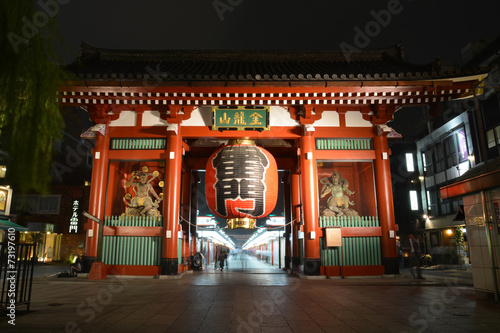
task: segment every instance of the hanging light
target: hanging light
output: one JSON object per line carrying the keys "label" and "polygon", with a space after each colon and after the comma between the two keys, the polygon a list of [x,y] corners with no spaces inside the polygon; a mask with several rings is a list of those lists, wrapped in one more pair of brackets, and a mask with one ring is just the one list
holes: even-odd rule
{"label": "hanging light", "polygon": [[222,147],[212,154],[207,162],[205,187],[208,206],[214,214],[227,219],[229,229],[244,228],[250,229],[255,227],[257,219],[269,215],[275,207],[278,193],[278,173],[275,159],[268,151],[255,145],[253,140],[240,140],[230,140],[227,146]]}

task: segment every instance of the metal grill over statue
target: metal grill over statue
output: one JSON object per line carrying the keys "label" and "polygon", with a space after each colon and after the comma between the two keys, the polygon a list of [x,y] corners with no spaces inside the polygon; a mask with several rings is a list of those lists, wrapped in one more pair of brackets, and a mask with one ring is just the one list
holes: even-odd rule
{"label": "metal grill over statue", "polygon": [[229,228],[255,228],[257,219],[270,215],[276,204],[278,192],[278,173],[275,159],[269,152],[255,145],[253,140],[231,140],[228,145],[221,148],[211,155],[206,166],[206,194],[208,205],[212,212],[218,216],[227,219]]}

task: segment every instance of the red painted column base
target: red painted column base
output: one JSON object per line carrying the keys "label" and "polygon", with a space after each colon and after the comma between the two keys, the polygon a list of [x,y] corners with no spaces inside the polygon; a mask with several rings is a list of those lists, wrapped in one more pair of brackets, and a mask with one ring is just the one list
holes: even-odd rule
{"label": "red painted column base", "polygon": [[360,276],[376,276],[385,274],[385,270],[383,265],[368,265],[364,266],[321,266],[321,275],[325,275],[329,277]]}
{"label": "red painted column base", "polygon": [[100,280],[105,279],[107,278],[106,265],[102,262],[94,262],[92,265],[88,278],[90,280]]}

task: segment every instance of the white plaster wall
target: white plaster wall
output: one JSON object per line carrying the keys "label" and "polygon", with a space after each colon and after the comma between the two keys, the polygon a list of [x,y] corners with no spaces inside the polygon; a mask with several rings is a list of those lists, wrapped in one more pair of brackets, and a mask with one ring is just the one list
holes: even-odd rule
{"label": "white plaster wall", "polygon": [[372,127],[373,125],[372,123],[362,118],[362,113],[359,111],[347,111],[345,115],[346,127]]}
{"label": "white plaster wall", "polygon": [[143,127],[156,126],[167,126],[169,125],[167,121],[163,119],[160,118],[160,112],[158,111],[144,111],[142,118],[142,125]]}
{"label": "white plaster wall", "polygon": [[193,110],[191,114],[191,117],[187,120],[182,122],[182,126],[212,126],[212,110],[210,106],[204,106]]}
{"label": "white plaster wall", "polygon": [[137,114],[133,111],[121,111],[118,119],[110,122],[109,126],[112,127],[132,127],[137,125]]}
{"label": "white plaster wall", "polygon": [[340,127],[340,124],[339,115],[337,111],[324,111],[322,114],[322,118],[314,123],[315,128],[316,127]]}
{"label": "white plaster wall", "polygon": [[275,127],[284,126],[300,126],[300,123],[290,118],[290,115],[288,111],[282,107],[276,106],[271,106],[270,111],[270,126],[277,126]]}

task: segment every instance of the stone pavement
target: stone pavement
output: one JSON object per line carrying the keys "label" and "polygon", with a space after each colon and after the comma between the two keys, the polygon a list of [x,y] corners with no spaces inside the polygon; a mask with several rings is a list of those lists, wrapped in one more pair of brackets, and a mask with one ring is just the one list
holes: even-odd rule
{"label": "stone pavement", "polygon": [[380,277],[313,280],[300,279],[296,276],[262,264],[253,257],[241,257],[239,264],[233,257],[229,261],[229,270],[219,271],[210,267],[205,271],[186,274],[180,279],[131,278],[109,276],[107,280],[92,281],[82,278],[71,278],[59,279],[53,276],[41,276],[36,278],[33,285],[31,311],[27,313],[23,305],[17,309],[14,326],[8,324],[9,318],[3,313],[0,318],[0,332],[227,332],[452,332],[500,332],[500,304],[478,299],[467,277],[467,272],[452,274],[428,274],[424,271],[425,280],[412,280],[404,269],[399,277]]}

